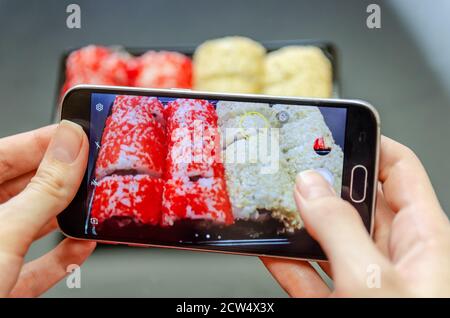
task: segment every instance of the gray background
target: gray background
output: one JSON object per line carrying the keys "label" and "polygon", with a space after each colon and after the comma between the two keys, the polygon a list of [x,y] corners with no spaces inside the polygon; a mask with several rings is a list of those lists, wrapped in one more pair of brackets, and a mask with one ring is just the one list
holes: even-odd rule
{"label": "gray background", "polygon": [[[450,211],[450,170],[448,165],[450,128],[450,41],[449,2],[444,0],[430,2],[418,0],[366,1],[245,1],[241,0],[213,1],[80,1],[34,1],[0,0],[0,137],[39,127],[49,123],[54,100],[60,56],[65,49],[91,43],[116,44],[139,47],[198,43],[210,38],[236,34],[249,36],[257,40],[322,39],[333,41],[339,47],[341,75],[344,97],[359,98],[372,102],[379,110],[382,122],[382,132],[408,145],[416,151],[427,168],[445,211]],[[151,249],[109,247],[97,250],[83,267],[82,289],[69,291],[62,282],[45,296],[230,296],[285,296],[257,258]],[[65,27],[65,7],[72,2],[80,4],[82,11],[82,30],[70,30]],[[380,4],[382,9],[382,29],[369,31],[365,25],[367,4],[374,2]],[[56,244],[58,236],[52,235],[34,244],[27,259],[36,258]]]}

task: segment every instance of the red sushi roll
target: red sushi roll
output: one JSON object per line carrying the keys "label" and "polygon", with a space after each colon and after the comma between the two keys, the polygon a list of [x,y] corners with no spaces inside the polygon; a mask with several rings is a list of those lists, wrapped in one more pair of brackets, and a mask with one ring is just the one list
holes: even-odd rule
{"label": "red sushi roll", "polygon": [[159,52],[149,51],[137,59],[137,74],[133,84],[134,86],[156,88],[192,88],[192,81],[193,68],[191,59],[183,54],[176,52],[169,52],[163,51]]}
{"label": "red sushi roll", "polygon": [[217,115],[213,105],[206,100],[178,99],[168,104],[165,111],[168,139],[168,150],[166,168],[166,183],[164,188],[162,225],[167,226],[172,225],[175,221],[183,219],[202,219],[224,224],[234,223],[224,175],[224,166],[220,159],[220,139],[217,124]]}
{"label": "red sushi roll", "polygon": [[179,99],[169,103],[165,111],[165,115],[167,124],[168,152],[166,170],[167,174],[166,178],[174,178],[184,176],[219,177],[223,176],[223,167],[220,156],[220,139],[217,124],[217,115],[213,105],[205,100]]}
{"label": "red sushi roll", "polygon": [[162,221],[162,226],[169,226],[173,225],[175,221],[182,219],[201,220],[208,220],[223,224],[233,224],[233,216],[224,178],[200,178],[196,181],[192,181],[187,178],[174,179],[167,180],[164,187]]}
{"label": "red sushi roll", "polygon": [[96,167],[96,178],[99,179],[105,176],[116,173],[139,174],[146,174],[155,177],[161,177],[164,171],[166,147],[165,144],[165,135],[161,125],[154,121],[146,124],[142,124],[136,125],[130,129],[121,129],[119,125],[111,132],[105,131],[107,138],[103,141],[98,155]]}
{"label": "red sushi roll", "polygon": [[161,221],[162,196],[163,190],[163,180],[151,178],[150,176],[140,175],[134,176],[128,175],[126,176],[108,176],[99,181],[97,187],[96,185],[91,211],[91,218],[96,218],[100,226],[105,220],[114,218],[123,219],[130,219],[137,224],[158,225]]}
{"label": "red sushi roll", "polygon": [[130,84],[130,75],[129,61],[133,58],[126,53],[113,50],[105,47],[91,45],[72,52],[68,57],[66,63],[66,80],[61,93],[63,93],[72,87],[79,84],[115,85],[126,86]]}
{"label": "red sushi roll", "polygon": [[201,123],[196,127],[181,127],[173,130],[168,141],[168,149],[166,165],[166,179],[175,178],[184,176],[220,177],[224,176],[224,170],[221,158],[220,138],[218,129],[213,127],[204,127]]}
{"label": "red sushi roll", "polygon": [[193,126],[196,121],[201,122],[204,126],[217,127],[218,117],[214,107],[211,103],[206,100],[184,99],[178,99],[168,103],[165,112],[168,133],[180,127],[189,127],[193,128]]}
{"label": "red sushi roll", "polygon": [[153,97],[142,96],[122,95],[118,95],[115,99],[112,108],[112,116],[115,120],[120,122],[129,121],[131,125],[136,122],[148,122],[154,119],[164,125],[164,106],[157,98]]}
{"label": "red sushi roll", "polygon": [[162,116],[163,106],[156,98],[152,98],[128,96],[118,96],[113,104],[111,116],[107,119],[103,133],[100,151],[99,150],[96,166],[96,178],[101,178],[115,173],[144,174],[160,178],[164,171],[166,152],[166,135],[164,127],[164,120]]}

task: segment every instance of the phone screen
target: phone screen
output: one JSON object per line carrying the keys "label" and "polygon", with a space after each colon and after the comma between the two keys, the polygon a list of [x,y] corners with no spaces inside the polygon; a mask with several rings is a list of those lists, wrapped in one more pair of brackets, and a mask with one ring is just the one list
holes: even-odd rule
{"label": "phone screen", "polygon": [[341,193],[343,172],[347,111],[346,107],[324,107],[284,104],[258,103],[238,101],[127,95],[94,92],[91,96],[90,129],[90,151],[87,175],[87,213],[84,228],[86,236],[121,241],[260,253],[268,248],[281,251],[288,256],[302,250],[312,250],[318,247],[306,232],[293,198],[293,193],[296,175],[301,171],[313,169],[321,173],[337,192]]}

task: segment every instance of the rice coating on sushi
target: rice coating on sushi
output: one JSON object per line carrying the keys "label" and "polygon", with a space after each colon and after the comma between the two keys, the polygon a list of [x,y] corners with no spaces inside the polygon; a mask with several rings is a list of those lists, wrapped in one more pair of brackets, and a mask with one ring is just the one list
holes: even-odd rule
{"label": "rice coating on sushi", "polygon": [[[296,175],[302,171],[310,169],[327,169],[332,175],[332,184],[337,194],[341,192],[342,179],[343,157],[343,152],[339,145],[336,144],[330,130],[326,124],[322,114],[318,107],[305,106],[303,107],[290,107],[286,105],[274,105],[273,108],[275,112],[286,111],[290,117],[288,121],[281,126],[280,131],[280,141],[281,155],[287,163],[287,171],[292,179],[295,180]],[[324,140],[331,150],[328,154],[322,156],[314,150],[314,144],[316,140],[320,138]]]}
{"label": "rice coating on sushi", "polygon": [[[235,126],[242,127],[232,137],[223,136],[224,160],[227,184],[235,219],[252,220],[259,220],[262,213],[269,212],[272,217],[281,221],[289,232],[301,228],[303,224],[297,211],[293,196],[296,175],[300,172],[307,169],[327,169],[331,174],[330,178],[337,193],[340,193],[342,174],[343,153],[340,147],[336,144],[319,108],[308,106],[282,105],[254,104],[219,102],[217,106],[220,127],[222,135],[226,134],[229,128]],[[268,131],[269,140],[273,134],[279,133],[278,148],[273,148],[267,153],[275,157],[270,160],[261,157],[260,149],[254,146],[260,143],[259,139],[263,131]],[[327,155],[321,156],[314,149],[314,144],[316,139],[324,140],[331,150]],[[279,166],[275,173],[262,173],[262,169],[273,163],[275,160]],[[261,130],[262,126],[269,130]],[[261,122],[261,115],[265,119]]]}
{"label": "rice coating on sushi", "polygon": [[196,50],[194,56],[195,74],[196,78],[202,79],[211,77],[235,75],[246,75],[248,76],[261,75],[263,71],[263,63],[266,50],[262,45],[257,42],[245,37],[235,36],[221,38],[207,41],[200,45]]}
{"label": "rice coating on sushi", "polygon": [[269,211],[273,218],[278,219],[284,223],[288,231],[301,227],[302,223],[296,209],[294,200],[292,195],[293,187],[293,182],[287,172],[286,162],[282,158],[276,161],[277,167],[274,171],[267,169],[270,164],[270,160],[262,160],[258,154],[258,150],[248,145],[252,143],[257,143],[258,135],[252,135],[245,139],[239,140],[231,144],[226,148],[225,157],[225,167],[228,189],[235,219],[250,220],[258,221],[261,217],[261,213]]}
{"label": "rice coating on sushi", "polygon": [[320,48],[312,46],[288,46],[267,54],[265,61],[264,84],[263,93],[271,95],[294,96],[313,97],[324,98],[331,97],[333,88],[332,75],[332,66],[330,61],[325,55]]}

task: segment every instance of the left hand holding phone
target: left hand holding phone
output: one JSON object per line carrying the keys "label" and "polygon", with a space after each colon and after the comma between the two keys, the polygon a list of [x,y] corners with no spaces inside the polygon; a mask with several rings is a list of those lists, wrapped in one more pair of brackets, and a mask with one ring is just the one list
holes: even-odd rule
{"label": "left hand holding phone", "polygon": [[30,297],[39,296],[53,286],[66,275],[68,266],[74,264],[80,265],[94,250],[96,243],[66,239],[54,249],[40,258],[24,264],[24,258],[32,243],[56,229],[56,215],[66,208],[74,197],[85,173],[88,155],[88,140],[80,125],[67,121],[63,121],[59,124],[0,139],[0,297]]}

